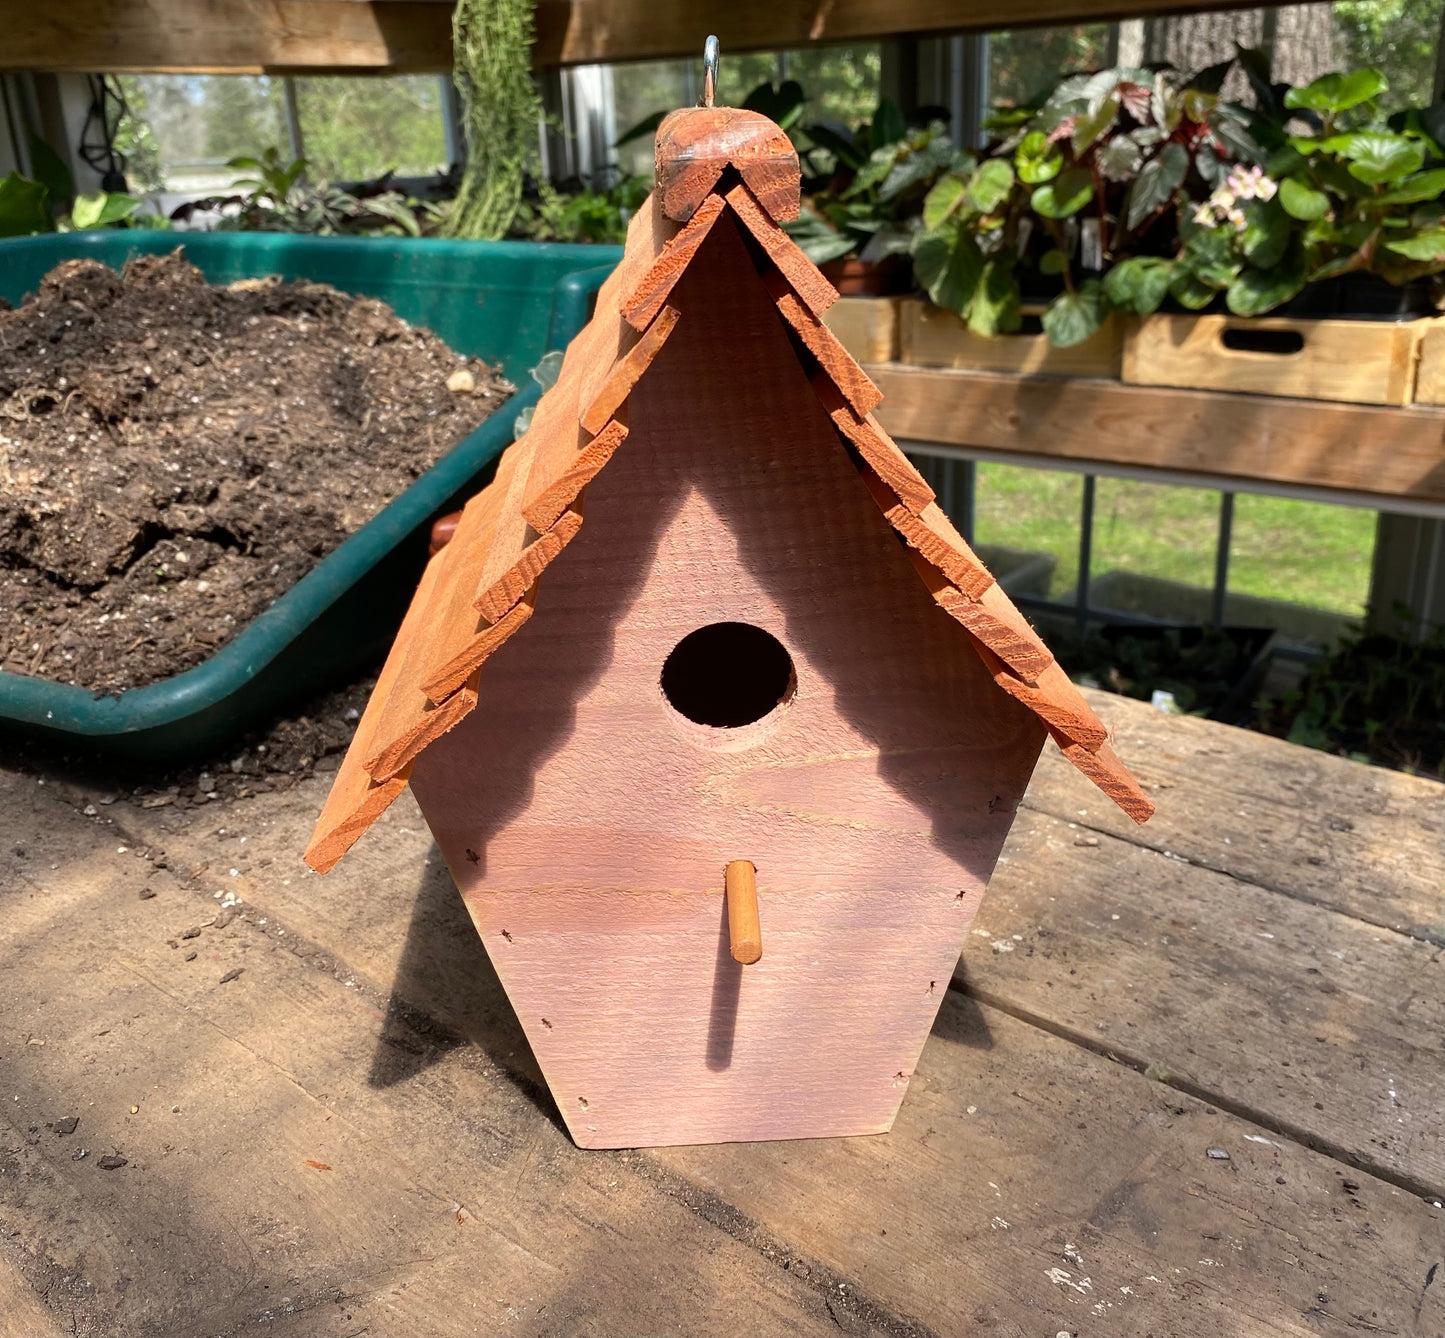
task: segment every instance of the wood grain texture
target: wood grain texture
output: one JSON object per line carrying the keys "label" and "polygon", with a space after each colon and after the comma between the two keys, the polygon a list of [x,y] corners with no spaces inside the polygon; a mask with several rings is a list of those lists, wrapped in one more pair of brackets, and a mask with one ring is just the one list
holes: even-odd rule
{"label": "wood grain texture", "polygon": [[834,424],[855,448],[897,501],[914,517],[920,517],[936,501],[934,492],[914,466],[872,416],[862,416],[856,413],[832,378],[821,372],[810,378],[813,390]]}
{"label": "wood grain texture", "polygon": [[430,559],[360,720],[350,746],[338,770],[303,858],[316,872],[328,872],[406,786],[405,776],[392,776],[386,784],[375,782],[366,763],[371,753],[386,741],[383,735],[389,703],[399,681],[413,639],[425,615],[451,545]]}
{"label": "wood grain texture", "polygon": [[1192,472],[1221,478],[1257,479],[1431,501],[1445,501],[1445,411],[1434,407],[1387,408],[1249,395],[1124,385],[1110,382],[892,366],[868,368],[885,396],[879,417],[898,438],[1087,461],[1093,460]]}
{"label": "wood grain texture", "polygon": [[366,759],[366,769],[377,782],[392,780],[409,769],[417,757],[427,748],[455,727],[474,709],[477,699],[477,674],[441,702],[426,701],[422,709],[409,715],[403,727],[388,739],[386,743]]}
{"label": "wood grain texture", "polygon": [[570,511],[578,513],[584,488],[605,465],[627,436],[624,405],[618,410],[619,416],[611,420],[595,437],[586,438],[570,460],[558,456],[548,463],[553,472],[530,481],[529,487],[546,486],[523,507],[522,515],[544,538],[555,532],[562,538],[570,527],[565,520]]}
{"label": "wood grain texture", "polygon": [[[1412,399],[1422,322],[1303,320],[1289,318],[1156,314],[1131,321],[1125,341],[1122,376],[1125,382],[1141,385],[1168,386],[1396,406],[1407,405]],[[1228,347],[1224,338],[1230,332],[1291,334],[1303,339],[1303,347],[1292,353],[1261,352]]]}
{"label": "wood grain texture", "polygon": [[687,222],[717,185],[726,169],[735,169],[761,208],[778,223],[794,220],[799,216],[801,172],[798,156],[787,134],[766,116],[752,110],[722,107],[700,107],[675,110],[663,120],[657,132],[655,151],[656,186],[665,214],[674,221]]}
{"label": "wood grain texture", "polygon": [[440,702],[461,689],[466,682],[505,641],[518,630],[531,614],[535,605],[536,583],[496,622],[480,626],[466,643],[448,660],[442,663],[421,686],[429,701]]}
{"label": "wood grain texture", "polygon": [[1090,746],[1072,739],[1064,726],[1051,724],[1051,731],[1064,756],[1077,771],[1112,799],[1118,808],[1137,824],[1146,823],[1157,809],[1138,783],[1122,764],[1108,743]]}
{"label": "wood grain texture", "polygon": [[1421,332],[1413,402],[1425,405],[1445,405],[1445,321],[1438,317],[1423,322],[1424,328]]}
{"label": "wood grain texture", "polygon": [[473,606],[491,623],[499,622],[534,585],[542,573],[580,529],[583,518],[582,496],[579,492],[545,530],[525,547],[515,563],[494,582],[480,591]]}
{"label": "wood grain texture", "polygon": [[[838,443],[733,224],[717,224],[673,294],[684,318],[631,398],[629,443],[588,487],[588,525],[551,567],[530,625],[487,662],[476,712],[419,759],[412,784],[574,1135],[583,1146],[830,1134],[887,1128],[937,1006],[938,963],[951,961],[1045,733],[1029,712],[996,690],[967,633],[934,604]],[[790,702],[741,732],[712,730],[678,717],[658,690],[662,661],[685,634],[718,621],[743,621],[773,632],[790,652],[798,685]],[[755,864],[768,933],[766,954],[740,977],[731,975],[719,861],[739,849]]]}
{"label": "wood grain texture", "polygon": [[[530,434],[506,450],[491,483],[466,504],[451,541],[429,564],[427,574],[393,646],[392,656],[399,657],[396,672],[378,683],[371,700],[379,704],[373,727],[354,738],[349,752],[360,751],[366,771],[379,783],[393,778],[439,730],[449,727],[468,709],[464,684],[477,665],[522,623],[526,614],[490,626],[473,605],[478,590],[515,589],[517,569],[527,550],[527,523],[521,515],[521,500],[529,476],[532,453],[538,439]],[[458,677],[453,671],[463,661],[476,661],[472,669]],[[444,683],[448,690],[444,696],[428,690]]]}
{"label": "wood grain texture", "polygon": [[1095,792],[1052,750],[1046,749],[1030,792],[1030,804],[1043,812],[1108,833],[1316,906],[1445,946],[1445,912],[1439,890],[1445,886],[1445,785],[1348,760],[1248,731],[1225,728],[1191,717],[1169,717],[1142,702],[1090,690],[1085,694],[1134,765],[1141,785],[1161,806],[1148,826],[1140,830],[1109,805],[1097,805]]}
{"label": "wood grain texture", "polygon": [[938,604],[999,656],[1020,677],[1032,682],[1054,660],[1052,655],[1029,627],[1021,631],[1016,623],[1003,621],[980,603],[978,595],[966,595],[915,549],[910,546],[908,555],[916,570]]}
{"label": "wood grain texture", "polygon": [[733,212],[746,228],[749,234],[786,279],[793,289],[813,314],[821,319],[826,311],[838,300],[838,293],[789,236],[754,198],[745,185],[741,183],[726,191],[726,199]]}
{"label": "wood grain texture", "polygon": [[725,891],[730,951],[733,959],[743,965],[754,965],[762,956],[762,942],[755,867],[749,860],[729,861],[725,871]]}
{"label": "wood grain texture", "polygon": [[[1422,1286],[1440,1256],[1441,1212],[1417,1197],[1194,1096],[1179,1092],[993,1006],[955,993],[946,1001],[890,1136],[808,1144],[659,1149],[647,1155],[786,1239],[806,1239],[821,1260],[888,1308],[915,1316],[939,1334],[1209,1334],[1350,1335],[1433,1333],[1445,1322],[1445,1300]],[[1066,992],[1077,1007],[1068,1024],[1112,1023],[1123,978],[1137,980],[1131,1020],[1157,1000],[1136,970],[1121,978],[1107,956],[1089,958],[1087,983]],[[971,938],[968,957],[1037,969],[1044,942],[1032,922],[1009,916],[992,922],[1017,952],[993,954],[992,939]],[[1120,1024],[1096,1035],[1104,1045],[1125,1044],[1131,1031]],[[1227,1163],[1206,1156],[1210,1146],[1228,1151]],[[1022,932],[1032,956],[1007,931]],[[1131,913],[1123,894],[1111,904]]]}
{"label": "wood grain texture", "polygon": [[570,345],[564,363],[573,363],[573,374],[577,379],[578,418],[594,403],[619,359],[631,349],[641,336],[622,313],[658,258],[679,231],[679,225],[666,217],[654,190],[629,222],[623,257],[599,290],[592,318]]}
{"label": "wood grain texture", "polygon": [[[417,830],[420,859],[377,861],[386,847],[370,843],[330,879],[300,876],[295,855],[326,790],[320,776],[267,798],[269,807],[207,805],[172,827],[175,810],[132,810],[172,849],[170,869],[117,849],[117,826],[94,822],[27,775],[25,797],[51,801],[21,813],[0,770],[6,830],[0,972],[7,985],[3,1054],[4,1260],[16,1262],[61,1322],[50,1324],[0,1270],[0,1332],[40,1335],[243,1334],[336,1338],[358,1333],[422,1335],[582,1333],[837,1333],[822,1286],[793,1275],[621,1159],[579,1153],[550,1114],[541,1078],[444,868],[427,863],[425,829],[408,797],[389,834]],[[189,869],[224,850],[247,888],[245,908],[228,925],[216,924],[209,879],[188,883]],[[14,879],[12,836],[26,843],[44,888]],[[189,924],[205,925],[189,964],[169,942]],[[45,1127],[67,1114],[81,1117],[69,1138]],[[120,1170],[95,1165],[109,1151],[128,1159]],[[389,1007],[393,989],[409,991],[413,1005]],[[421,1021],[434,1000],[446,1009],[434,1025]],[[264,842],[268,870],[247,856]]]}
{"label": "wood grain texture", "polygon": [[1109,316],[1096,334],[1075,345],[1057,348],[1044,333],[1001,335],[991,338],[972,333],[955,313],[916,298],[898,299],[898,360],[906,364],[934,368],[960,368],[1058,376],[1116,378],[1120,377],[1125,341],[1125,321],[1119,316]]}
{"label": "wood grain texture", "polygon": [[596,435],[612,420],[633,388],[661,349],[676,325],[679,315],[675,308],[664,305],[639,339],[626,352],[619,356],[589,402],[585,402],[580,418],[582,429]]}
{"label": "wood grain texture", "polygon": [[[1428,1198],[1445,1191],[1445,1131],[1437,1115],[1445,1106],[1445,968],[1439,948],[1102,833],[1090,837],[1077,814],[1070,822],[1027,809],[1020,814],[960,969],[970,988],[1064,1031],[1091,1034],[1141,1068],[1151,1064],[1179,1085],[1205,1091],[1288,1132],[1282,1137],[1347,1150],[1364,1169],[1393,1177]],[[1008,953],[989,950],[999,940],[1016,944]],[[1266,835],[1268,818],[1262,813],[1252,826]]]}
{"label": "wood grain texture", "polygon": [[781,313],[807,350],[817,361],[821,369],[833,382],[856,415],[863,419],[881,402],[881,393],[828,326],[810,311],[779,272],[770,270],[763,276],[769,292]]}
{"label": "wood grain texture", "polygon": [[[1173,12],[1167,0],[1132,0],[1128,7],[1104,0],[980,0],[962,11],[954,0],[805,0],[716,0],[674,8],[660,7],[652,0],[541,0],[537,9],[537,39],[533,63],[543,65],[680,57],[696,60],[701,50],[698,33],[719,35],[725,61],[729,52],[790,50],[814,44],[869,40],[884,36],[997,30],[1043,25],[1066,25]],[[1229,8],[1213,0],[1200,9]]]}
{"label": "wood grain texture", "polygon": [[1028,707],[1048,728],[1053,737],[1063,736],[1071,745],[1080,746],[1092,754],[1107,741],[1107,731],[1085,704],[1067,675],[1057,663],[1050,664],[1031,682],[1019,677],[986,645],[975,638],[977,652],[997,685],[1008,694]]}
{"label": "wood grain texture", "polygon": [[898,327],[900,298],[845,296],[840,297],[823,318],[828,327],[851,356],[859,363],[895,362],[899,356]]}
{"label": "wood grain texture", "polygon": [[0,45],[0,68],[58,72],[279,73],[288,70],[327,69],[382,73],[439,71],[451,68],[451,5],[399,0],[239,0],[60,0],[37,6],[6,0],[0,6],[6,41]]}
{"label": "wood grain texture", "polygon": [[621,313],[638,332],[644,331],[662,309],[667,297],[726,204],[721,195],[709,194],[679,232],[667,244],[624,302]]}
{"label": "wood grain texture", "polygon": [[[127,0],[49,0],[43,7],[4,0],[0,14],[8,39],[0,49],[3,68],[64,72],[155,72],[200,74],[449,72],[452,68],[451,3],[422,0]],[[983,0],[962,15],[950,0],[838,0],[822,8],[813,0],[696,4],[674,10],[643,0],[542,0],[537,7],[533,67],[699,56],[701,33],[718,33],[724,52],[790,50],[813,43],[868,40],[885,35],[956,31],[962,19],[979,31],[1035,24],[1064,24],[1170,11],[1167,0],[1135,0],[1131,9],[1081,0]]]}
{"label": "wood grain texture", "polygon": [[[259,1148],[323,1090],[366,1137],[352,1152],[381,1171],[397,1156],[461,1187],[469,1209],[555,1262],[561,1274],[542,1293],[530,1254],[525,1295],[572,1309],[573,1325],[689,1332],[794,1332],[788,1321],[735,1311],[767,1280],[809,1277],[884,1308],[898,1331],[1011,1333],[1151,1333],[1432,1334],[1445,1331],[1445,1295],[1423,1282],[1440,1257],[1440,1209],[1351,1161],[1404,1150],[1382,1077],[1409,1075],[1397,1092],[1412,1115],[1440,1071],[1421,1042],[1439,998],[1423,948],[1391,933],[1362,933],[1305,896],[1357,896],[1361,908],[1439,900],[1445,787],[1090,690],[1089,703],[1114,728],[1166,803],[1150,826],[1136,830],[1048,747],[995,874],[966,951],[968,991],[948,996],[887,1138],[660,1149],[626,1160],[575,1152],[531,1096],[542,1084],[471,927],[448,913],[456,898],[409,796],[330,879],[276,879],[325,791],[318,777],[232,807],[219,846],[214,810],[111,808],[128,834],[166,848],[174,869],[247,850],[236,886],[259,916],[321,950],[313,957],[254,951],[255,995],[190,983],[184,1024],[236,1034],[306,1086],[293,1102],[255,1115]],[[167,1197],[114,1269],[139,1279],[124,1296],[109,1291],[105,1237],[122,1208],[92,1196],[110,1181],[77,1173],[65,1213],[32,1182],[34,1217],[80,1219],[65,1241],[84,1253],[84,1274],[131,1319],[144,1283],[153,1322],[169,1331],[224,1332],[241,1324],[189,1322],[222,1278],[244,1280],[257,1263],[209,1215],[273,1160],[252,1152],[199,1181],[193,1172],[163,1181]],[[29,902],[35,945],[4,963],[24,1011],[11,1023],[48,1029],[113,1003],[138,942],[176,988],[161,938],[176,908],[109,892],[72,913],[55,885]],[[415,1259],[426,1210],[371,1239],[366,1276],[346,1291],[358,1311],[309,1307],[301,1335],[343,1335],[372,1316],[377,1332],[462,1332],[475,1279],[440,1259],[412,1273],[401,1296],[382,1261]],[[366,1198],[364,1174],[280,1218],[311,1229],[306,1266],[354,1248],[353,1217],[390,1223],[392,1180]],[[174,1033],[149,1013],[121,1035],[127,1068],[97,1107],[118,1109],[136,1065],[175,1060]],[[51,1113],[112,1070],[26,1066],[51,1081],[35,1104]],[[449,1051],[407,1027],[390,1044],[376,1036],[389,990],[399,1015],[435,1020],[463,1042]],[[141,1123],[124,1131],[158,1168],[175,1167],[175,1125]],[[68,858],[111,829],[57,804]],[[735,1222],[772,1273],[742,1273],[715,1221]],[[1270,880],[1315,879],[1288,897],[1208,873],[1207,862]],[[372,1050],[406,1066],[391,1087],[367,1083]],[[1187,859],[1165,858],[1147,843],[1172,827],[1190,842]],[[1196,1086],[1191,1094],[1130,1069],[1153,1062]],[[48,864],[47,850],[7,807],[12,836]],[[358,984],[333,1011],[331,962]],[[617,1233],[616,1249],[560,1255],[566,1249]],[[671,1176],[650,1210],[635,1182]],[[166,1089],[188,1111],[202,1094],[185,1085]],[[319,1202],[337,1214],[331,1231],[312,1226]],[[261,1280],[276,1284],[283,1271],[263,1251]],[[1067,822],[1042,819],[1037,802],[1067,808]],[[307,960],[326,964],[309,987],[299,970]],[[709,1209],[666,1215],[682,1201]]]}
{"label": "wood grain texture", "polygon": [[409,783],[409,768],[404,768],[385,781],[375,781],[364,767],[362,753],[358,751],[354,765],[343,778],[339,772],[331,792],[332,798],[318,820],[312,839],[305,852],[305,860],[314,871],[321,874],[329,872],[391,805]]}

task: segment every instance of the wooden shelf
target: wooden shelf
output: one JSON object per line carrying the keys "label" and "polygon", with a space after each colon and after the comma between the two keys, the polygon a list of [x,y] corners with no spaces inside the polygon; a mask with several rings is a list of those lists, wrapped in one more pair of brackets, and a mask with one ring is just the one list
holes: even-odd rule
{"label": "wooden shelf", "polygon": [[894,438],[1033,456],[1184,472],[1230,480],[1255,481],[1353,493],[1420,503],[1445,503],[1445,408],[1429,406],[1393,408],[1255,395],[1136,386],[1103,379],[1046,377],[964,370],[935,370],[889,363],[866,368],[885,395],[878,415]]}
{"label": "wooden shelf", "polygon": [[[450,70],[451,4],[444,0],[43,0],[0,0],[0,69],[69,72],[273,73],[312,71],[391,73]],[[536,66],[700,56],[704,36],[715,32],[726,52],[780,49],[885,37],[1110,19],[1176,11],[1180,0],[978,0],[963,6],[955,0],[693,0],[662,4],[656,0],[540,0],[536,12]],[[1240,8],[1239,0],[1191,0],[1190,9]]]}

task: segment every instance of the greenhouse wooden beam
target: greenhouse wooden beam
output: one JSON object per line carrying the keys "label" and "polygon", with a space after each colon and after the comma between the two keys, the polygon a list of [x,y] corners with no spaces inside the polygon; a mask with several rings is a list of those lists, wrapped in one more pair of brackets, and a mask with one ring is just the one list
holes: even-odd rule
{"label": "greenhouse wooden beam", "polygon": [[[322,71],[384,73],[436,71],[450,69],[450,4],[445,0],[43,0],[0,0],[0,69],[57,72],[149,72],[244,73]],[[718,34],[724,52],[798,47],[815,42],[857,41],[906,33],[932,33],[1116,18],[1187,10],[1240,8],[1239,0],[1182,4],[1177,0],[857,0],[695,0],[667,5],[654,0],[539,0],[535,64],[543,66],[699,55],[706,34]]]}
{"label": "greenhouse wooden beam", "polygon": [[49,0],[45,3],[0,0],[0,68],[54,72],[97,72],[258,73],[315,70],[392,73],[450,69],[451,5],[420,0],[153,0]]}
{"label": "greenhouse wooden beam", "polygon": [[866,368],[885,397],[878,416],[897,440],[961,446],[1086,462],[1093,461],[1216,476],[1223,487],[1233,478],[1376,495],[1387,510],[1389,500],[1445,503],[1445,408],[1422,406],[1396,408],[1234,393],[1137,386],[1102,379],[1053,377],[873,364]]}

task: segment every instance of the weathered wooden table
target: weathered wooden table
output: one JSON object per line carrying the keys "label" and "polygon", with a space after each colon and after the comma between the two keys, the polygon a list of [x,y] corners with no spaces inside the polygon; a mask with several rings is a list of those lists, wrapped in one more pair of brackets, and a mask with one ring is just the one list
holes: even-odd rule
{"label": "weathered wooden table", "polygon": [[892,1134],[851,1140],[583,1153],[565,1137],[511,1011],[409,798],[325,881],[298,861],[325,784],[182,812],[90,797],[54,778],[0,775],[0,1334],[925,1334],[1445,1333],[1445,788],[1097,694],[1092,699],[1161,810],[1137,832],[1050,750],[1034,783]]}

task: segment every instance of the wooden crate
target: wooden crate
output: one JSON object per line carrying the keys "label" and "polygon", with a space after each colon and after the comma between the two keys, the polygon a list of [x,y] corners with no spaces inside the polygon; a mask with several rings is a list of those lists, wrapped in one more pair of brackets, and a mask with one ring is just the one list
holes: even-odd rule
{"label": "wooden crate", "polygon": [[1445,405],[1445,317],[1420,322],[1421,330],[1414,396],[1415,403],[1433,405]]}
{"label": "wooden crate", "polygon": [[1312,320],[1273,317],[1241,318],[1222,315],[1154,315],[1132,322],[1125,344],[1122,379],[1131,384],[1254,393],[1277,396],[1399,406],[1411,403],[1423,322]]}
{"label": "wooden crate", "polygon": [[824,314],[824,322],[852,357],[860,363],[891,362],[898,358],[900,298],[894,297],[843,296]]}
{"label": "wooden crate", "polygon": [[[990,338],[971,333],[957,315],[920,299],[905,299],[900,314],[900,361],[914,366],[1071,376],[1119,378],[1122,355],[1122,322],[1111,316],[1094,336],[1078,344],[1063,348],[1055,347],[1042,332],[1008,334]],[[1025,317],[1036,316],[1041,309],[1025,307]]]}

